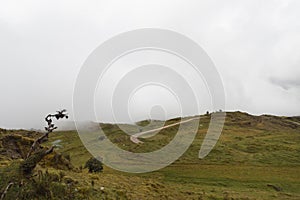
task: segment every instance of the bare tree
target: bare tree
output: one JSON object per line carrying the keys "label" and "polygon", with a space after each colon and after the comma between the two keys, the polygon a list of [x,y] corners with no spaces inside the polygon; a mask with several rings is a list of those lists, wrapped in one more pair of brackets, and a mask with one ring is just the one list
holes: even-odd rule
{"label": "bare tree", "polygon": [[65,109],[64,109],[60,111],[59,112],[58,110],[56,114],[50,114],[46,116],[45,120],[47,123],[47,127],[45,127],[46,133],[37,139],[35,140],[30,149],[26,157],[27,160],[31,154],[35,151],[37,147],[39,147],[42,142],[49,137],[49,134],[54,131],[54,130],[58,128],[54,125],[52,118],[56,118],[57,120],[65,118],[68,118],[68,114],[67,114]]}
{"label": "bare tree", "polygon": [[[47,126],[45,128],[46,132],[41,136],[34,141],[25,159],[20,165],[20,169],[23,174],[27,177],[29,177],[26,175],[31,175],[33,170],[40,161],[47,155],[53,152],[55,146],[53,146],[49,148],[42,148],[41,145],[49,136],[50,133],[54,131],[54,130],[58,128],[54,125],[53,121],[54,117],[57,120],[65,118],[68,118],[68,114],[67,114],[65,109],[58,111],[54,114],[50,114],[46,116],[45,121],[47,122]],[[21,184],[16,183],[18,182],[10,181],[4,190],[0,197],[0,200],[3,200],[7,194],[10,188],[14,185],[23,185]]]}
{"label": "bare tree", "polygon": [[21,171],[25,174],[31,174],[32,171],[39,162],[47,155],[53,152],[55,146],[50,147],[52,148],[46,149],[41,147],[41,143],[42,143],[47,139],[48,139],[50,133],[57,129],[53,122],[53,117],[57,120],[65,118],[68,118],[68,114],[67,114],[65,109],[58,111],[54,114],[50,114],[46,116],[45,121],[47,122],[47,126],[45,127],[46,133],[45,133],[34,141],[24,161],[21,165]]}

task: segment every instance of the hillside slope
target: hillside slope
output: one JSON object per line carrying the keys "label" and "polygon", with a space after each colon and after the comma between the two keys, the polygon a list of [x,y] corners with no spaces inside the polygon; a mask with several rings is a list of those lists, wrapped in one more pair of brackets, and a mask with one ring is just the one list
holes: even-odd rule
{"label": "hillside slope", "polygon": [[[203,159],[198,159],[198,152],[208,127],[210,116],[201,116],[199,130],[193,143],[183,156],[169,166],[156,172],[141,174],[127,174],[105,167],[103,172],[99,174],[88,174],[87,170],[59,170],[49,166],[40,166],[42,170],[47,169],[54,173],[64,173],[76,181],[75,189],[81,192],[85,190],[87,198],[94,199],[203,199],[300,199],[300,117],[280,117],[267,115],[255,116],[239,112],[227,113],[225,125],[221,136],[217,144],[210,154]],[[121,148],[135,152],[149,152],[160,148],[169,143],[176,133],[178,125],[162,130],[157,134],[148,138],[139,138],[145,143],[141,144],[135,144],[130,141],[130,136],[122,132],[117,125],[109,124],[100,124],[109,139]],[[53,133],[46,145],[58,144],[57,153],[70,156],[72,164],[79,169],[91,156],[82,144],[76,131],[58,131]],[[0,145],[0,163],[5,170],[13,160]],[[0,130],[0,137],[10,134],[31,135],[26,131],[12,131]],[[135,125],[125,125],[134,132],[140,130]],[[165,122],[165,124],[172,124],[177,122],[181,119],[173,119]],[[147,125],[148,121],[141,121],[138,125]]]}

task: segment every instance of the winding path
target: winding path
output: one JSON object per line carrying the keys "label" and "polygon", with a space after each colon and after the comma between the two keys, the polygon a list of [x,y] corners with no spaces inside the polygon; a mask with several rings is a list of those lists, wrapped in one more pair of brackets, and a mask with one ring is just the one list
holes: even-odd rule
{"label": "winding path", "polygon": [[289,120],[288,121],[297,125],[300,126],[300,123],[298,122],[293,121]]}
{"label": "winding path", "polygon": [[170,127],[175,126],[179,124],[181,124],[197,119],[201,118],[199,117],[193,117],[195,118],[188,119],[183,121],[177,122],[173,124],[168,125],[158,128],[150,130],[144,131],[139,133],[133,134],[135,135],[130,136],[130,140],[134,143],[138,144],[140,143],[144,143],[137,138],[139,137],[146,134],[157,131],[165,129]]}

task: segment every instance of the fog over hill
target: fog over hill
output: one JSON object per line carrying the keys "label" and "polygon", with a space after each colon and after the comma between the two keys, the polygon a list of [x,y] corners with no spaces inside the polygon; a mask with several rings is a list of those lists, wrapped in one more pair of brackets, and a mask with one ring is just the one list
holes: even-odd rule
{"label": "fog over hill", "polygon": [[[72,95],[77,76],[83,63],[91,52],[103,42],[116,35],[127,31],[142,28],[160,28],[172,30],[185,35],[199,44],[207,53],[215,64],[223,81],[226,97],[226,110],[240,110],[255,114],[269,114],[291,116],[300,115],[300,66],[300,41],[299,37],[300,33],[300,1],[295,0],[270,2],[257,0],[239,1],[204,1],[192,0],[187,2],[182,0],[168,0],[163,2],[156,0],[146,2],[134,1],[91,1],[87,3],[80,1],[41,1],[34,0],[28,1],[0,1],[0,50],[1,54],[0,65],[0,89],[1,93],[0,106],[0,127],[13,128],[42,128],[44,115],[57,109],[66,108],[73,116],[72,101]],[[154,88],[148,88],[130,107],[136,108],[133,112],[135,117],[140,120],[144,119],[149,113],[153,102],[157,102],[155,95],[159,91]],[[169,96],[162,92],[158,104],[163,105],[167,101],[166,111],[171,114],[166,118],[174,117],[178,113],[175,101],[170,101]],[[136,54],[132,59],[124,60],[119,64],[123,66],[132,66],[148,58],[147,54]],[[210,110],[209,101],[205,101],[201,103],[202,114]],[[109,113],[100,111],[105,122],[112,121]],[[198,88],[204,98],[207,94],[202,88]],[[114,78],[108,80],[105,84],[109,86]],[[105,97],[107,92],[103,92],[98,95]],[[172,67],[177,68],[175,63]]]}

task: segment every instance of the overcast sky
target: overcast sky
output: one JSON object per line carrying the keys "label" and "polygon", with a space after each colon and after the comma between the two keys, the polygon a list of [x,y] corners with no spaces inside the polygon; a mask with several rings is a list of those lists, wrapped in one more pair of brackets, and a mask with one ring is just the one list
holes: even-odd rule
{"label": "overcast sky", "polygon": [[269,1],[255,0],[244,1],[240,0],[233,1],[211,0],[204,1],[196,0],[167,0],[136,1],[128,0],[84,1],[70,0],[66,1],[56,0],[43,1],[35,0],[0,0],[0,7],[0,121],[0,127],[9,128],[22,128],[41,127],[45,115],[60,108],[67,108],[72,115],[72,94],[77,75],[82,65],[88,56],[98,45],[117,34],[139,28],[161,28],[173,30],[187,36],[198,43],[208,54],[214,62],[220,74],[224,84],[226,96],[226,110],[240,110],[255,114],[300,115],[300,1],[278,0]]}

